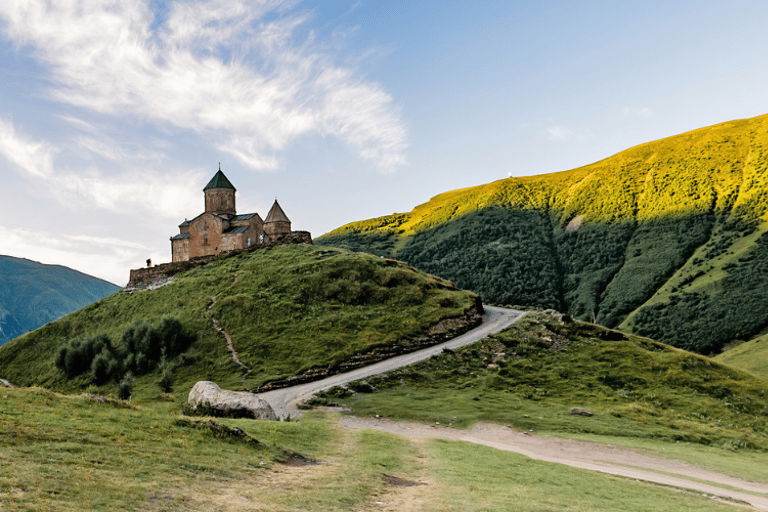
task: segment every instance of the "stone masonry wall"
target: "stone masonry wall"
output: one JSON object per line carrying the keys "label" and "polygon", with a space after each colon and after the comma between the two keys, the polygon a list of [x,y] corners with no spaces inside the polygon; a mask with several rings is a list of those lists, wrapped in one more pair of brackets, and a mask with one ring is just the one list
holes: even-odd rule
{"label": "stone masonry wall", "polygon": [[310,233],[306,231],[293,231],[268,242],[255,244],[248,248],[223,252],[219,254],[196,257],[186,261],[180,261],[158,265],[153,267],[130,270],[129,281],[123,291],[133,291],[148,288],[153,284],[182,272],[195,268],[222,257],[281,245],[294,244],[312,244],[312,238]]}

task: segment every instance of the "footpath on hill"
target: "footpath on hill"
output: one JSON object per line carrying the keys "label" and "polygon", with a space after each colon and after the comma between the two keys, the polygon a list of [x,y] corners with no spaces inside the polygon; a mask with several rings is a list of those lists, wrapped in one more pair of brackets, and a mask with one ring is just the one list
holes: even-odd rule
{"label": "footpath on hill", "polygon": [[484,306],[485,312],[483,316],[481,325],[466,333],[441,344],[424,349],[394,357],[375,364],[317,381],[259,394],[259,397],[265,400],[271,405],[278,417],[283,418],[288,416],[295,417],[302,414],[297,405],[306,400],[316,393],[357,380],[389,371],[418,362],[438,354],[445,348],[454,349],[474,343],[506,328],[514,323],[524,316],[526,312],[503,308]]}

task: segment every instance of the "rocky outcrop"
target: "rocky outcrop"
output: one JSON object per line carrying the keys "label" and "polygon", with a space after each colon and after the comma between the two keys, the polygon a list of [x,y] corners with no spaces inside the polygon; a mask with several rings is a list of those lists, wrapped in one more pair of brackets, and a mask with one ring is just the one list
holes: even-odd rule
{"label": "rocky outcrop", "polygon": [[256,394],[249,392],[240,392],[224,390],[214,383],[209,381],[201,381],[196,383],[189,394],[188,403],[195,410],[215,416],[234,417],[249,417],[262,420],[279,420],[270,404],[260,398]]}

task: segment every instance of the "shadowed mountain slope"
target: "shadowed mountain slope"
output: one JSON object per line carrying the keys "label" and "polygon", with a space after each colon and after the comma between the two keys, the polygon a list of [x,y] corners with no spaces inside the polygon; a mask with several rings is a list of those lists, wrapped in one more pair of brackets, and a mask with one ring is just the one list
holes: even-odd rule
{"label": "shadowed mountain slope", "polygon": [[120,287],[105,281],[59,265],[47,265],[28,260],[6,256],[0,256],[0,345],[25,333],[99,300],[118,291]]}
{"label": "shadowed mountain slope", "polygon": [[349,224],[318,238],[317,243],[394,257],[480,294],[486,302],[554,308],[582,319],[648,336],[680,347],[705,353],[717,352],[731,339],[750,336],[768,325],[768,237],[765,233],[768,204],[768,115],[729,122],[640,145],[590,165],[554,174],[508,179],[438,195],[413,211]]}

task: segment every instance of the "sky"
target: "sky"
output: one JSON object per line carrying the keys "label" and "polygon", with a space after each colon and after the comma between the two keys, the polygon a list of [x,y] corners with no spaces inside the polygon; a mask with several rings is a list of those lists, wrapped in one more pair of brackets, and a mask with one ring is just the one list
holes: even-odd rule
{"label": "sky", "polygon": [[257,212],[264,218],[276,197],[297,230],[308,230],[316,237],[349,222],[406,211],[440,193],[506,178],[562,171],[598,161],[632,146],[721,122],[768,114],[768,38],[763,25],[768,16],[768,1],[600,1],[304,0],[1,0],[0,17],[0,254],[64,265],[124,286],[130,269],[171,260],[170,237],[178,233],[178,224],[203,212],[203,188],[220,167],[237,189],[237,213]]}

